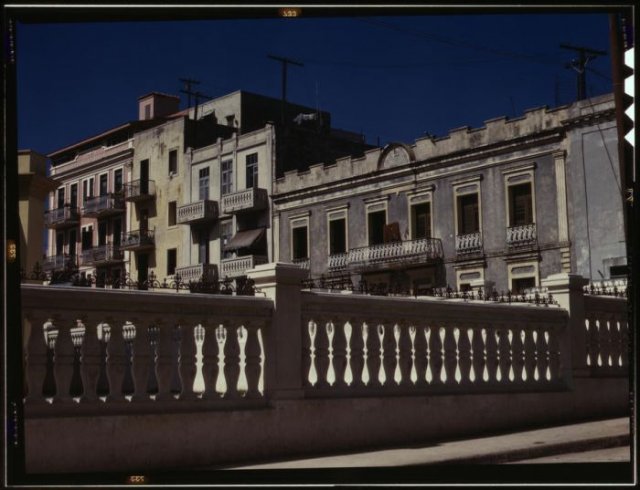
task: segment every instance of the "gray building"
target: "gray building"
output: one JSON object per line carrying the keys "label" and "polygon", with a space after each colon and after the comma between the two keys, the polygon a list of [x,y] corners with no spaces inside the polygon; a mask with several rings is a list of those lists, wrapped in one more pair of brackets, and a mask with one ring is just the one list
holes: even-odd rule
{"label": "gray building", "polygon": [[279,224],[277,260],[296,262],[309,269],[311,276],[340,281],[347,276],[386,288],[408,288],[414,292],[449,285],[458,289],[487,288],[520,290],[539,285],[541,279],[556,272],[570,272],[594,279],[609,279],[623,273],[626,262],[613,96],[607,95],[552,109],[535,108],[512,120],[502,117],[488,120],[482,128],[472,129],[464,127],[450,131],[446,137],[424,137],[411,144],[395,143],[367,151],[362,158],[342,158],[333,163],[312,165],[309,169],[289,171],[276,181],[273,190],[274,218]]}

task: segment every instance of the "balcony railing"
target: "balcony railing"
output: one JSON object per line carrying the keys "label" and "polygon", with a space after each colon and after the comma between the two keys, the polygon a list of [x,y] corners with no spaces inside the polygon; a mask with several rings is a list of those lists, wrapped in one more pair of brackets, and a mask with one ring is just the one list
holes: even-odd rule
{"label": "balcony railing", "polygon": [[268,204],[268,195],[266,189],[258,188],[251,188],[222,196],[222,209],[224,213],[228,214],[249,211],[255,211],[267,208]]}
{"label": "balcony railing", "polygon": [[155,195],[155,182],[152,180],[142,181],[144,180],[138,180],[125,184],[123,187],[125,201],[137,202],[153,199]]}
{"label": "balcony railing", "polygon": [[117,245],[111,244],[101,245],[90,249],[83,250],[80,256],[80,265],[96,265],[120,262],[123,260],[123,252]]}
{"label": "balcony railing", "polygon": [[441,240],[436,238],[424,238],[424,239],[400,241],[375,245],[353,249],[349,251],[347,259],[350,266],[369,268],[381,268],[390,267],[396,264],[422,263],[443,258],[443,254]]}
{"label": "balcony railing", "polygon": [[525,225],[512,227],[507,228],[507,234],[506,238],[507,244],[510,249],[531,247],[536,245],[537,241],[536,225],[534,223]]}
{"label": "balcony railing", "polygon": [[198,265],[193,265],[175,268],[175,276],[179,275],[182,282],[187,283],[192,281],[196,282],[201,280],[210,281],[216,280],[218,276],[216,264],[196,264]]}
{"label": "balcony railing", "polygon": [[328,257],[328,268],[330,271],[341,270],[346,269],[348,265],[349,261],[349,253],[341,253],[337,254],[333,254]]}
{"label": "balcony railing", "polygon": [[182,206],[177,209],[177,224],[199,224],[212,221],[218,218],[218,205],[217,201],[206,200],[203,200]]}
{"label": "balcony railing", "polygon": [[456,236],[456,254],[459,256],[465,256],[479,254],[483,253],[483,244],[481,232],[474,232],[476,233],[465,234]]}
{"label": "balcony railing", "polygon": [[107,194],[88,198],[85,203],[82,212],[83,216],[90,217],[100,217],[123,212],[125,208],[124,201],[121,194],[117,193],[109,193]]}
{"label": "balcony railing", "polygon": [[246,275],[247,270],[251,269],[258,265],[267,263],[268,261],[267,256],[257,255],[250,255],[228,259],[223,259],[221,262],[221,276],[223,277],[234,278],[241,277]]}
{"label": "balcony railing", "polygon": [[303,269],[308,270],[310,269],[310,259],[308,258],[300,258],[298,259],[294,259],[293,258],[292,263],[299,266],[299,267]]}
{"label": "balcony railing", "polygon": [[121,243],[121,250],[136,251],[149,250],[155,248],[155,238],[153,230],[136,230],[124,233],[123,232]]}
{"label": "balcony railing", "polygon": [[45,216],[45,223],[47,227],[56,229],[75,226],[79,224],[80,218],[77,207],[68,205],[63,206],[63,207],[46,211]]}
{"label": "balcony railing", "polygon": [[65,255],[61,255],[47,256],[43,261],[42,266],[42,270],[47,271],[58,270],[62,270],[68,268],[73,268],[76,263],[76,257],[72,255],[63,254]]}

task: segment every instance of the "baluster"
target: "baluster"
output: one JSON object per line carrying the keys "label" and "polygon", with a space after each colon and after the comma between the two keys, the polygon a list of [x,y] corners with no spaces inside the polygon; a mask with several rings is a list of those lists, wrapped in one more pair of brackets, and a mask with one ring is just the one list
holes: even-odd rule
{"label": "baluster", "polygon": [[431,325],[430,328],[430,352],[431,360],[430,364],[432,375],[432,383],[435,385],[443,384],[446,380],[446,373],[444,369],[444,347],[443,343],[444,335],[444,328]]}
{"label": "baluster", "polygon": [[411,384],[415,386],[418,380],[418,373],[416,365],[416,339],[417,329],[415,325],[410,325],[408,329],[409,334],[410,346],[410,366],[409,379]]}
{"label": "baluster", "polygon": [[346,321],[343,325],[344,325],[344,337],[345,355],[344,362],[345,366],[344,373],[344,382],[347,386],[351,386],[354,380],[352,368],[351,340],[352,339],[353,331],[352,325],[350,321]]}
{"label": "baluster", "polygon": [[132,348],[133,362],[132,371],[134,391],[132,396],[132,400],[138,402],[148,402],[150,398],[148,392],[148,381],[150,374],[150,346],[148,328],[143,327],[143,320],[140,318],[132,318],[133,324],[136,325],[134,338],[132,340]]}
{"label": "baluster", "polygon": [[218,397],[223,397],[227,392],[227,385],[225,377],[224,365],[225,365],[226,350],[225,346],[228,336],[228,332],[224,325],[220,324],[216,327],[215,334],[216,332],[217,354],[217,369],[216,376],[215,391]]}
{"label": "baluster", "polygon": [[68,403],[72,401],[70,393],[71,381],[73,373],[74,347],[72,342],[70,333],[71,323],[69,319],[65,318],[58,323],[59,327],[59,332],[55,344],[54,367],[54,373],[56,381],[56,395],[53,402],[60,403]]}
{"label": "baluster", "polygon": [[537,375],[539,378],[540,382],[547,382],[547,377],[546,377],[549,364],[549,357],[548,346],[547,341],[545,335],[545,330],[541,328],[537,330],[536,348],[537,354]]}
{"label": "baluster", "polygon": [[368,327],[367,348],[368,365],[367,366],[370,379],[368,385],[377,388],[381,386],[380,377],[381,368],[384,375],[383,364],[381,358],[384,347],[381,345],[378,330],[378,322],[374,320],[368,320],[367,323]]}
{"label": "baluster", "polygon": [[442,344],[442,353],[444,364],[444,368],[441,372],[441,381],[445,384],[454,384],[455,382],[456,370],[458,365],[457,352],[457,348],[454,331],[458,328],[451,325],[446,325],[445,327],[441,327],[439,331],[440,337]]}
{"label": "baluster", "polygon": [[[316,379],[312,382],[311,378],[313,369],[314,372],[314,376],[317,377],[315,370],[315,360],[311,357],[315,358],[315,347],[313,344],[313,339],[315,336],[315,327],[312,327],[312,320],[308,317],[304,317],[301,324],[302,332],[301,338],[302,346],[302,361],[303,383],[304,386],[314,386]],[[313,328],[313,335],[310,333]]]}
{"label": "baluster", "polygon": [[[393,377],[393,379],[396,385],[400,385],[403,379],[401,365],[401,354],[400,347],[401,327],[397,322],[393,327],[393,335],[395,355],[394,362],[395,367]],[[406,381],[407,376],[403,377]]]}
{"label": "baluster", "polygon": [[124,371],[121,391],[127,400],[131,401],[132,397],[135,392],[135,388],[132,371],[133,359],[133,345],[136,335],[136,328],[134,324],[129,321],[126,321],[122,328],[124,344]]}
{"label": "baluster", "polygon": [[350,354],[349,363],[352,375],[352,384],[349,386],[360,387],[364,386],[363,380],[364,364],[364,347],[363,330],[364,326],[362,320],[357,320],[353,317],[348,320],[351,332],[350,338],[348,341],[349,350]]}
{"label": "baluster", "polygon": [[248,331],[244,325],[242,325],[237,329],[238,353],[238,367],[239,375],[237,383],[237,391],[240,397],[245,397],[248,390],[248,383],[246,375],[246,346],[248,334]]}
{"label": "baluster", "polygon": [[483,330],[474,325],[471,330],[472,332],[471,340],[472,354],[472,371],[474,375],[473,379],[470,379],[473,384],[477,384],[485,380],[485,376],[489,377],[486,368],[486,359],[485,340],[483,336]]}
{"label": "baluster", "polygon": [[595,324],[595,348],[597,353],[595,366],[602,367],[603,363],[602,348],[603,332],[603,328],[600,319],[596,319]]}
{"label": "baluster", "polygon": [[203,349],[205,337],[205,329],[201,324],[197,324],[193,329],[193,338],[195,346],[195,375],[193,378],[193,382],[191,390],[195,397],[202,398],[205,391],[205,384],[203,372]]}
{"label": "baluster", "polygon": [[146,385],[146,394],[150,399],[155,400],[160,392],[159,378],[160,376],[160,353],[159,349],[160,335],[160,327],[156,324],[152,324],[147,329],[147,341],[149,349],[148,366],[147,370],[148,374]]}
{"label": "baluster", "polygon": [[260,385],[260,381],[262,373],[262,362],[263,358],[260,340],[261,331],[259,323],[249,323],[246,325],[247,331],[247,339],[245,347],[246,366],[245,370],[246,374],[247,386],[246,398],[261,398],[263,391]]}
{"label": "baluster", "polygon": [[309,339],[309,362],[308,381],[311,386],[317,386],[318,381],[317,358],[317,341],[316,341],[318,329],[318,323],[314,320],[309,320],[307,324],[307,328]]}
{"label": "baluster", "polygon": [[329,339],[327,333],[328,325],[329,321],[323,318],[319,318],[316,320],[315,339],[315,361],[318,379],[316,386],[318,388],[326,388],[330,386],[328,377],[330,365],[329,358]]}
{"label": "baluster", "polygon": [[500,354],[497,341],[498,335],[495,328],[492,325],[483,330],[486,336],[485,339],[485,367],[487,371],[487,376],[483,378],[489,383],[498,383],[501,381],[499,365],[500,363]]}
{"label": "baluster", "polygon": [[81,373],[82,365],[83,361],[82,356],[82,348],[86,330],[82,320],[78,319],[76,322],[76,326],[71,328],[70,333],[74,351],[73,356],[73,369],[70,386],[69,395],[78,403],[84,392],[83,383]]}
{"label": "baluster", "polygon": [[592,317],[585,318],[586,353],[586,362],[587,366],[591,367],[595,365],[596,360],[596,356],[594,344],[594,340],[595,338],[594,333],[595,327],[595,323]]}
{"label": "baluster", "polygon": [[182,385],[181,399],[188,400],[197,400],[202,393],[194,391],[194,385],[197,371],[196,362],[196,341],[195,330],[196,326],[185,326],[182,330],[182,338],[180,346],[180,362],[179,369]]}
{"label": "baluster", "polygon": [[370,323],[363,321],[361,325],[362,330],[363,352],[363,359],[362,382],[365,387],[370,384],[371,378],[369,368],[369,337]]}
{"label": "baluster", "polygon": [[52,403],[58,391],[55,373],[55,365],[56,361],[55,357],[56,353],[56,349],[55,349],[59,332],[59,328],[53,322],[59,323],[59,318],[54,318],[53,321],[46,322],[43,327],[44,331],[45,342],[47,347],[46,358],[46,372],[43,383],[42,392],[43,396],[46,398],[47,402]]}
{"label": "baluster", "polygon": [[97,336],[97,324],[94,318],[85,318],[82,319],[85,329],[84,337],[82,342],[81,373],[83,389],[83,394],[80,401],[83,403],[95,403],[97,400],[97,389],[98,379],[100,372],[100,343]]}
{"label": "baluster", "polygon": [[530,325],[524,332],[523,350],[524,354],[524,363],[523,380],[527,382],[538,381],[534,376],[537,362],[536,355],[536,347],[534,337],[535,332]]}
{"label": "baluster", "polygon": [[415,326],[415,340],[413,344],[415,351],[415,360],[414,364],[416,377],[415,386],[426,386],[427,356],[427,343],[425,335],[425,327],[417,324]]}
{"label": "baluster", "polygon": [[433,373],[433,359],[431,347],[432,328],[429,326],[424,326],[425,350],[425,381],[430,385],[433,381],[434,378]]}
{"label": "baluster", "polygon": [[475,378],[475,374],[473,371],[472,360],[473,362],[473,354],[471,350],[472,342],[473,330],[470,328],[461,327],[458,341],[457,342],[458,350],[459,366],[456,372],[460,372],[460,377],[457,383],[464,385],[470,385]]}
{"label": "baluster", "polygon": [[618,322],[620,333],[621,342],[620,361],[620,366],[625,367],[629,367],[629,351],[630,347],[629,342],[629,325],[627,321],[621,318]]}
{"label": "baluster", "polygon": [[498,369],[499,377],[498,381],[504,383],[509,379],[511,365],[510,352],[510,345],[508,333],[509,333],[507,329],[501,327],[496,330],[496,338],[499,355]]}
{"label": "baluster", "polygon": [[110,385],[107,366],[108,366],[109,358],[108,346],[111,339],[111,326],[105,322],[100,322],[97,326],[97,339],[99,343],[99,372],[96,387],[96,394],[101,401],[106,401],[110,391]]}
{"label": "baluster", "polygon": [[45,332],[49,324],[53,327],[52,320],[46,317],[37,315],[30,313],[24,315],[25,328],[24,334],[27,338],[27,349],[25,354],[26,360],[26,369],[27,393],[24,401],[30,404],[42,404],[46,402],[43,396],[43,389],[47,372],[48,352],[48,347],[45,337]]}
{"label": "baluster", "polygon": [[204,329],[204,333],[202,349],[202,374],[204,386],[204,391],[201,397],[206,400],[218,399],[219,395],[216,391],[216,385],[218,370],[217,362],[218,356],[218,346],[216,336],[216,327],[210,318],[208,321],[203,321],[202,325]]}
{"label": "baluster", "polygon": [[171,329],[171,368],[170,391],[174,399],[178,399],[183,392],[183,386],[180,374],[180,366],[182,361],[181,356],[182,332],[183,329],[180,322]]}
{"label": "baluster", "polygon": [[239,359],[240,346],[238,340],[238,327],[235,327],[230,320],[225,319],[224,324],[228,325],[227,332],[227,340],[225,344],[224,354],[225,358],[224,367],[224,375],[227,387],[227,391],[225,395],[225,399],[235,399],[239,397],[238,388],[238,383],[240,372]]}
{"label": "baluster", "polygon": [[331,322],[334,332],[332,341],[333,345],[333,365],[335,380],[334,386],[338,388],[343,388],[347,386],[345,379],[346,365],[346,343],[345,322],[334,317]]}
{"label": "baluster", "polygon": [[612,359],[612,345],[611,324],[611,320],[603,315],[603,319],[601,323],[602,330],[601,334],[602,336],[601,349],[603,365],[610,368],[613,364]]}
{"label": "baluster", "polygon": [[123,322],[109,318],[107,322],[111,327],[110,332],[110,339],[107,345],[107,374],[109,382],[109,394],[106,399],[111,403],[117,403],[125,401],[122,391],[125,368],[125,342],[123,336]]}
{"label": "baluster", "polygon": [[[387,373],[388,369],[388,365],[391,361],[389,354],[389,350],[388,341],[385,340],[385,334],[387,333],[387,329],[383,323],[379,323],[376,328],[376,332],[378,340],[379,350],[379,358],[378,379],[380,386],[385,386],[388,378]],[[391,365],[391,370],[393,370],[393,365]]]}
{"label": "baluster", "polygon": [[526,381],[526,373],[524,370],[524,339],[525,331],[520,328],[511,329],[511,341],[512,363],[511,373],[513,373],[513,377],[512,381],[516,383],[521,383]]}
{"label": "baluster", "polygon": [[558,334],[556,330],[552,328],[550,328],[545,331],[544,337],[548,347],[547,368],[545,377],[547,381],[553,381],[561,379],[561,355],[559,345]]}

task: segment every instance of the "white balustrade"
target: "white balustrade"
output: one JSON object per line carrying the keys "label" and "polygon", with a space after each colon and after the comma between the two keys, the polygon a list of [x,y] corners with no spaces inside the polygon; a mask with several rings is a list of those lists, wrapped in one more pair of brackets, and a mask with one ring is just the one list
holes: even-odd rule
{"label": "white balustrade", "polygon": [[207,281],[217,280],[217,266],[214,264],[197,264],[195,265],[185,266],[176,268],[175,274],[180,276],[182,282],[188,283],[192,281],[197,282],[204,278]]}
{"label": "white balustrade", "polygon": [[456,253],[460,255],[478,253],[482,252],[483,244],[481,232],[476,232],[474,233],[458,235],[457,234],[455,243],[456,249]]}
{"label": "white balustrade", "polygon": [[205,221],[206,220],[215,220],[218,216],[218,205],[217,201],[205,200],[200,201],[181,206],[177,210],[177,223],[181,224],[185,224]]}
{"label": "white balustrade", "polygon": [[267,263],[267,257],[258,255],[248,255],[250,256],[245,256],[227,259],[223,259],[221,262],[221,269],[220,273],[221,277],[227,277],[232,279],[246,275],[246,271],[253,268],[258,265]]}
{"label": "white balustrade", "polygon": [[586,363],[593,374],[610,375],[627,375],[629,364],[629,322],[627,304],[626,299],[613,297],[584,295],[585,309],[584,332],[586,336]]}
{"label": "white balustrade", "polygon": [[252,188],[224,195],[221,198],[223,212],[228,214],[241,211],[258,210],[266,208],[268,204],[268,197],[266,189],[258,188]]}
{"label": "white balustrade", "polygon": [[[399,241],[374,245],[350,250],[347,255],[346,260],[349,264],[376,264],[401,260],[421,259],[422,258],[433,259],[442,257],[442,247],[440,239],[428,238],[423,239]],[[340,255],[334,260],[338,263],[342,263],[346,259]],[[331,267],[331,256],[330,257],[330,269]]]}
{"label": "white balustrade", "polygon": [[507,228],[507,238],[506,236],[507,245],[511,247],[520,247],[535,244],[537,240],[536,225],[532,223],[526,225],[510,227]]}

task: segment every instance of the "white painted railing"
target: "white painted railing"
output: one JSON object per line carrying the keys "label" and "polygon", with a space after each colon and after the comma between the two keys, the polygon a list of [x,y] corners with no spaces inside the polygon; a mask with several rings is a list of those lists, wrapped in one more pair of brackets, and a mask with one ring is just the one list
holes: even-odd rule
{"label": "white painted railing", "polygon": [[258,298],[200,295],[174,295],[66,287],[48,287],[25,285],[22,289],[23,316],[25,320],[27,405],[67,403],[71,402],[115,404],[126,401],[147,403],[174,400],[205,400],[262,398],[264,393],[263,366],[265,356],[263,340],[264,330],[270,323],[272,306],[269,300]]}
{"label": "white painted railing", "polygon": [[179,207],[177,211],[177,222],[180,224],[186,224],[208,220],[213,220],[218,218],[218,205],[217,201],[206,200],[202,200]]}
{"label": "white painted railing", "polygon": [[502,390],[554,390],[565,382],[571,367],[570,359],[562,348],[568,335],[566,311],[526,305],[504,305],[475,302],[462,303],[433,299],[425,300],[367,297],[321,293],[304,293],[302,312],[304,379],[309,396],[343,396],[348,393],[443,392],[465,393]]}
{"label": "white painted railing", "polygon": [[586,363],[593,374],[608,375],[618,373],[624,375],[628,375],[629,359],[629,335],[628,304],[625,298],[585,295],[584,299],[585,309],[585,317],[584,326],[587,346]]}
{"label": "white painted railing", "polygon": [[238,277],[245,276],[248,270],[253,268],[258,265],[267,263],[267,257],[259,255],[248,255],[250,256],[245,256],[227,259],[223,259],[221,262],[221,270],[220,274],[222,278],[226,277],[234,279]]}
{"label": "white painted railing", "polygon": [[217,279],[217,266],[214,264],[198,264],[194,265],[186,266],[176,268],[175,274],[180,276],[182,282],[199,281],[204,278],[207,281]]}
{"label": "white painted railing", "polygon": [[347,259],[349,264],[360,265],[370,265],[398,261],[423,260],[442,258],[442,249],[441,240],[434,238],[427,238],[423,239],[399,241],[358,248],[349,250]]}
{"label": "white painted railing", "polygon": [[223,212],[227,214],[242,211],[256,210],[265,209],[268,204],[268,197],[266,189],[258,188],[251,188],[222,196],[222,206]]}
{"label": "white painted railing", "polygon": [[460,255],[469,254],[480,253],[483,249],[483,245],[482,236],[481,232],[474,232],[476,233],[465,234],[456,236],[455,247],[456,245],[456,253]]}
{"label": "white painted railing", "polygon": [[328,257],[328,263],[327,265],[329,270],[337,270],[344,269],[348,266],[349,260],[349,253],[342,253],[340,254],[333,254]]}
{"label": "white painted railing", "polygon": [[508,227],[506,240],[509,247],[518,247],[527,246],[535,244],[537,240],[536,225],[534,223],[525,225],[512,227]]}

